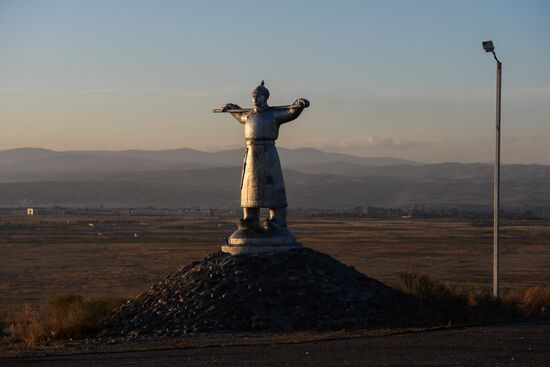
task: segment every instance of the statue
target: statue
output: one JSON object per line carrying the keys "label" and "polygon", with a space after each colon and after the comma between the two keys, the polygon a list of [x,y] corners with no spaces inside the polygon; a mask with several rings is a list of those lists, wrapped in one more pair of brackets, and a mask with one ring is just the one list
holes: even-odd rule
{"label": "statue", "polygon": [[[280,251],[301,246],[287,228],[286,213],[287,202],[284,182],[279,158],[275,145],[280,126],[297,118],[309,105],[309,101],[303,98],[298,98],[292,105],[271,107],[267,103],[269,92],[263,82],[252,92],[253,108],[249,109],[243,109],[239,106],[234,104],[226,104],[220,109],[214,109],[214,112],[228,112],[243,125],[246,142],[241,179],[241,206],[243,210],[243,217],[239,222],[238,229],[227,241],[226,246],[221,247],[223,251],[233,253]],[[269,208],[269,216],[260,226],[260,208]]]}

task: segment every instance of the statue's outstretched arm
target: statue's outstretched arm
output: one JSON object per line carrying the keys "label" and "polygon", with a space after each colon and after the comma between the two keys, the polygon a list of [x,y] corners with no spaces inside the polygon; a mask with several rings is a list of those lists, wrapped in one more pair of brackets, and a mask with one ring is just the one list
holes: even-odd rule
{"label": "statue's outstretched arm", "polygon": [[[244,113],[238,112],[232,112],[231,115],[238,121],[243,124],[247,121],[246,120],[244,116]],[[226,103],[222,108],[222,111],[235,110],[241,109],[242,108],[238,105],[230,103]]]}
{"label": "statue's outstretched arm", "polygon": [[305,108],[309,107],[310,104],[308,100],[304,98],[298,98],[293,103],[290,108],[280,111],[278,115],[278,120],[279,124],[283,124],[291,121],[297,118],[302,112]]}

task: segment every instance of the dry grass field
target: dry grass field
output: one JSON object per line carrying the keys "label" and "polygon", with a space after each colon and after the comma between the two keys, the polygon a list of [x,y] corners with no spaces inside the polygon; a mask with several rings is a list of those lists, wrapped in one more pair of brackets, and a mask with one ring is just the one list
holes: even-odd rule
{"label": "dry grass field", "polygon": [[[224,237],[228,236],[235,228],[235,221],[227,218],[103,217],[71,217],[35,216],[31,217],[0,217],[0,313],[20,308],[24,303],[41,304],[50,296],[63,293],[72,293],[88,296],[127,298],[138,294],[180,267],[219,249]],[[392,285],[398,281],[400,271],[413,271],[467,288],[489,287],[491,283],[492,255],[492,224],[466,220],[446,219],[293,218],[289,226],[306,246],[326,253],[370,276]],[[501,259],[502,285],[505,292],[520,292],[529,287],[550,284],[550,221],[504,221],[502,228],[502,254]]]}

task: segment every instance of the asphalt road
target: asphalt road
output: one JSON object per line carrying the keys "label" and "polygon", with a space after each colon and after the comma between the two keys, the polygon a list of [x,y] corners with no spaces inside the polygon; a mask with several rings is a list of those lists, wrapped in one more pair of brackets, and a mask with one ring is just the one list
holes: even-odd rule
{"label": "asphalt road", "polygon": [[110,366],[114,367],[133,366],[550,366],[550,323],[533,323],[528,324],[431,331],[375,337],[365,337],[292,344],[257,345],[156,350],[152,351],[80,354],[63,356],[0,359],[0,366],[44,366],[48,367],[61,366]]}

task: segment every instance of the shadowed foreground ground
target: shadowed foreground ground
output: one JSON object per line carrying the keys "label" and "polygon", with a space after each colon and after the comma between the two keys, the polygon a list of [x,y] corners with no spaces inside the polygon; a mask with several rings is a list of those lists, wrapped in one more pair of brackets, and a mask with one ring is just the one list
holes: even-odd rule
{"label": "shadowed foreground ground", "polygon": [[111,353],[96,353],[61,356],[0,359],[0,365],[5,366],[112,366],[116,367],[129,366],[325,366],[482,366],[541,366],[548,365],[550,358],[550,322],[516,324],[505,326],[482,327],[422,332],[374,337],[368,337],[289,344],[271,344],[239,346],[214,346],[198,348],[168,349]]}

